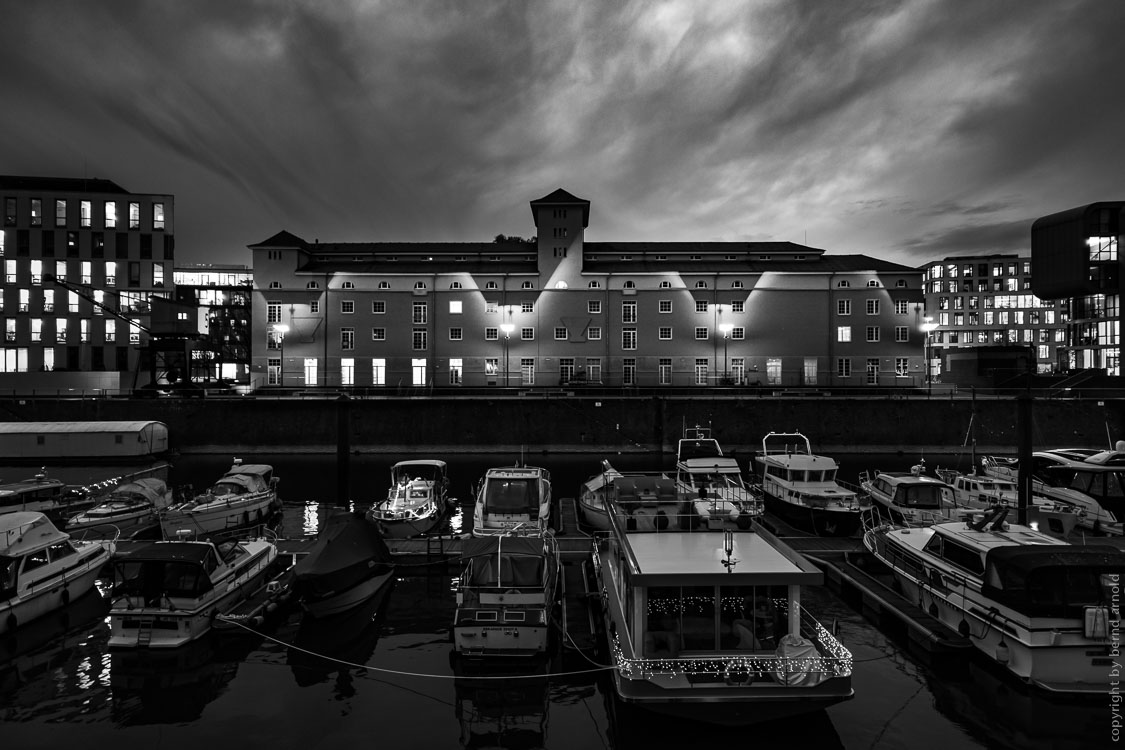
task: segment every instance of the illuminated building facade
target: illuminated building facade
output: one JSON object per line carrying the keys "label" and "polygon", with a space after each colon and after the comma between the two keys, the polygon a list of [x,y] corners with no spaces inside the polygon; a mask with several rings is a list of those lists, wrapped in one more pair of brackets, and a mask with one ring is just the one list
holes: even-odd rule
{"label": "illuminated building facade", "polygon": [[70,381],[112,389],[130,385],[140,365],[141,348],[147,341],[153,299],[169,297],[174,253],[174,200],[169,194],[134,194],[108,180],[94,179],[0,176],[3,225],[0,229],[0,258],[4,273],[0,294],[0,307],[5,335],[0,361],[3,386],[25,390],[28,383],[45,387]]}
{"label": "illuminated building facade", "polygon": [[529,204],[537,236],[530,240],[500,236],[492,243],[313,243],[283,231],[253,246],[253,379],[256,386],[380,389],[507,386],[529,388],[596,383],[616,387],[676,387],[739,386],[832,388],[923,384],[922,271],[862,255],[835,255],[791,242],[587,242],[591,204],[560,189]]}
{"label": "illuminated building facade", "polygon": [[191,351],[191,380],[196,381],[224,380],[236,383],[250,383],[250,349],[253,271],[245,265],[203,264],[182,264],[175,268],[174,275],[176,294],[179,299],[192,301],[198,308],[198,329],[202,336]]}

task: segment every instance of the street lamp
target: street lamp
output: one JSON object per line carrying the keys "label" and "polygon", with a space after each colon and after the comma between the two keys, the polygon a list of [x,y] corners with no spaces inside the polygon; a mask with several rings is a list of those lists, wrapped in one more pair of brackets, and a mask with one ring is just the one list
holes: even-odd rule
{"label": "street lamp", "polygon": [[931,316],[926,316],[921,327],[925,335],[926,383],[928,396],[932,394],[932,361],[931,357],[932,341],[932,333],[937,327]]}
{"label": "street lamp", "polygon": [[507,322],[500,325],[505,338],[504,343],[504,359],[505,381],[505,387],[509,386],[509,349],[510,335],[514,328],[514,324]]}
{"label": "street lamp", "polygon": [[731,331],[733,330],[733,323],[724,322],[719,324],[719,328],[723,335],[724,351],[724,384],[730,384],[730,376],[728,350],[728,343]]}
{"label": "street lamp", "polygon": [[275,324],[273,327],[274,334],[279,344],[280,355],[279,378],[278,386],[284,386],[284,339],[286,334],[289,330],[289,326],[285,324]]}

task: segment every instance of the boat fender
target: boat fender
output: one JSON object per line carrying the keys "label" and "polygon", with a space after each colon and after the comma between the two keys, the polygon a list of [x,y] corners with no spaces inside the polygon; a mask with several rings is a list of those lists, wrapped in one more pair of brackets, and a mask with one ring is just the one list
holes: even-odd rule
{"label": "boat fender", "polygon": [[752,519],[750,515],[746,514],[742,514],[735,520],[737,527],[741,530],[747,530],[751,527],[751,523]]}
{"label": "boat fender", "polygon": [[967,621],[963,617],[958,626],[958,631],[961,636],[965,638],[968,638],[970,634],[970,627]]}
{"label": "boat fender", "polygon": [[16,630],[18,623],[18,619],[14,613],[10,613],[6,621],[6,627],[9,632]]}
{"label": "boat fender", "polygon": [[1003,665],[1008,663],[1010,654],[1009,652],[1009,648],[1004,640],[1002,638],[996,649],[995,657],[997,662]]}
{"label": "boat fender", "polygon": [[256,616],[250,619],[251,625],[255,627],[261,627],[265,619],[261,616]]}
{"label": "boat fender", "polygon": [[70,603],[70,595],[68,589],[64,588],[61,595],[61,602],[64,607]]}
{"label": "boat fender", "polygon": [[936,604],[932,600],[927,611],[930,616],[936,618],[938,617],[938,608]]}

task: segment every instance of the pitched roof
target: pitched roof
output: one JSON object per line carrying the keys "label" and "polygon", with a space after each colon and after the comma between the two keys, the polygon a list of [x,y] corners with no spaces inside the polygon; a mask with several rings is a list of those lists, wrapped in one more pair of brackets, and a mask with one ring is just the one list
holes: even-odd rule
{"label": "pitched roof", "polygon": [[308,247],[307,242],[285,230],[281,230],[269,238],[260,242],[246,246],[251,249],[276,247],[291,248],[295,247],[304,249]]}
{"label": "pitched roof", "polygon": [[537,207],[554,205],[559,206],[579,206],[583,212],[583,227],[589,226],[590,201],[579,198],[560,188],[545,196],[529,203],[531,208],[536,226],[538,226],[538,218]]}

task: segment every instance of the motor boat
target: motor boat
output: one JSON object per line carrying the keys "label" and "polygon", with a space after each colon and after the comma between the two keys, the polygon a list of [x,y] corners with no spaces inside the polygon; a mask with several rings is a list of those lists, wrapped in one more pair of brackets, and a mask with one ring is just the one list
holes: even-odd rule
{"label": "motor boat", "polygon": [[539,536],[549,528],[551,509],[551,490],[550,473],[546,469],[532,466],[512,466],[489,469],[480,482],[476,494],[472,535],[478,537],[500,534],[505,535],[515,532],[525,535]]}
{"label": "motor boat", "polygon": [[298,560],[293,570],[293,591],[297,601],[308,616],[321,618],[345,612],[368,600],[391,581],[394,569],[390,552],[377,527],[369,522],[360,514],[346,513],[329,518],[308,553]]}
{"label": "motor boat", "polygon": [[244,464],[236,458],[233,464],[216,483],[202,493],[194,495],[183,501],[165,508],[159,516],[164,539],[174,539],[182,536],[185,532],[195,537],[212,533],[247,528],[264,523],[281,508],[277,487],[279,480],[273,473],[273,467],[265,464]]}
{"label": "motor boat", "polygon": [[448,517],[456,503],[455,499],[448,497],[448,467],[444,460],[410,460],[396,463],[391,468],[391,486],[385,499],[372,506],[367,513],[368,520],[379,525],[384,536],[390,538],[404,538],[424,535],[439,527]]}

